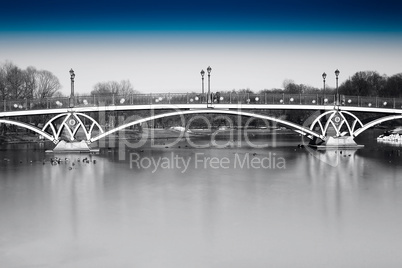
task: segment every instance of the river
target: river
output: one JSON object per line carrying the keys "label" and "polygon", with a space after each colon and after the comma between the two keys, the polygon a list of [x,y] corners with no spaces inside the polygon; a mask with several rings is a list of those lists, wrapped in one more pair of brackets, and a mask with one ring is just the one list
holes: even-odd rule
{"label": "river", "polygon": [[[400,267],[402,263],[400,251],[402,244],[402,147],[377,143],[375,139],[379,132],[372,129],[358,138],[358,143],[365,145],[364,149],[317,151],[300,147],[301,137],[293,134],[259,135],[229,143],[225,138],[216,137],[216,143],[206,148],[195,148],[194,144],[208,146],[208,139],[196,138],[171,144],[169,140],[152,141],[154,145],[146,144],[139,148],[103,147],[98,154],[72,154],[54,155],[43,152],[50,144],[11,144],[0,146],[0,267],[60,267],[64,268],[91,267],[212,267],[216,268],[261,267]],[[60,157],[60,163],[51,163],[51,158]]]}

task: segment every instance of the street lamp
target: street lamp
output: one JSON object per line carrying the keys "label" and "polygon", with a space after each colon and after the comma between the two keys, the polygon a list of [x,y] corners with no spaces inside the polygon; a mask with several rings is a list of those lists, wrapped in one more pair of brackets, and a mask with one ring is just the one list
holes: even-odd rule
{"label": "street lamp", "polygon": [[74,93],[74,82],[75,74],[73,70],[74,69],[70,69],[69,73],[70,73],[71,84],[71,88],[70,103],[70,108],[73,108],[75,106]]}
{"label": "street lamp", "polygon": [[337,68],[335,71],[336,79],[336,101],[337,105],[339,105],[339,101],[338,88],[338,77],[340,72]]}
{"label": "street lamp", "polygon": [[205,71],[202,69],[200,73],[202,77],[202,89],[201,102],[204,97],[204,77]]}
{"label": "street lamp", "polygon": [[[327,76],[325,72],[322,74],[323,82],[323,90],[324,100],[325,98],[325,84],[326,76]],[[325,105],[325,102],[324,103]]]}
{"label": "street lamp", "polygon": [[212,103],[212,100],[210,94],[210,74],[212,70],[212,69],[209,65],[207,69],[208,75],[208,101],[209,99]]}

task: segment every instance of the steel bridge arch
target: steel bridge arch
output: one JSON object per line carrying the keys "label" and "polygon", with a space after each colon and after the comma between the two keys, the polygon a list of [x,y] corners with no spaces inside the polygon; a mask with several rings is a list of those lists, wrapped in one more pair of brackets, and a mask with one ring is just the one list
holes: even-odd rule
{"label": "steel bridge arch", "polygon": [[[364,127],[363,126],[363,124],[360,119],[359,119],[353,114],[347,111],[330,110],[332,111],[327,111],[317,117],[310,126],[311,131],[312,130],[317,126],[320,128],[322,136],[323,134],[324,136],[326,132],[327,133],[329,127],[331,126],[335,129],[336,133],[336,136],[341,136],[340,130],[344,124],[347,128],[350,136],[353,136],[356,126]],[[341,118],[340,121],[339,126],[335,126],[337,125],[333,122],[333,119],[338,113]],[[352,125],[350,125],[344,114],[348,115],[354,119]],[[324,117],[328,116],[329,114],[329,117],[324,126],[320,120]]]}
{"label": "steel bridge arch", "polygon": [[37,133],[41,135],[47,139],[55,143],[57,143],[57,141],[53,136],[38,128],[29,124],[11,120],[5,119],[0,119],[0,125],[1,123],[14,125],[28,129]]}
{"label": "steel bridge arch", "polygon": [[[65,128],[70,136],[70,140],[75,140],[75,136],[79,129],[82,129],[85,135],[87,141],[90,140],[94,127],[98,127],[99,130],[102,134],[104,131],[100,125],[96,120],[89,116],[82,113],[74,112],[72,113],[64,113],[57,115],[52,118],[46,123],[42,129],[44,131],[49,128],[51,131],[55,140],[59,140],[63,128]],[[85,118],[89,119],[92,123],[88,131],[79,116],[85,117]],[[68,119],[73,119],[77,121],[77,123],[73,130],[70,129],[67,123]],[[53,124],[57,119],[64,117],[64,118],[59,128],[60,129],[56,129]]]}
{"label": "steel bridge arch", "polygon": [[366,130],[374,126],[383,122],[399,119],[402,119],[402,115],[391,115],[389,116],[388,116],[374,120],[366,124],[362,127],[357,130],[353,133],[353,136],[356,137]]}
{"label": "steel bridge arch", "polygon": [[240,115],[245,116],[262,119],[273,121],[293,128],[297,129],[299,133],[304,134],[309,134],[325,141],[326,137],[309,129],[291,122],[270,116],[262,115],[246,112],[231,110],[218,110],[210,109],[200,110],[196,110],[178,111],[151,116],[127,123],[118,127],[103,133],[89,140],[91,143],[96,141],[116,132],[131,126],[145,122],[151,121],[157,119],[162,118],[179,115],[194,114],[208,114],[212,113],[219,114]]}

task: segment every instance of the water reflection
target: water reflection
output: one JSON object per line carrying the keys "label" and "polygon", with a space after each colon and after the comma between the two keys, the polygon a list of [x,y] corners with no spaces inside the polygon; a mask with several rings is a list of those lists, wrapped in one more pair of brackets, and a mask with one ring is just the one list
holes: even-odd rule
{"label": "water reflection", "polygon": [[390,145],[396,147],[402,147],[402,141],[398,140],[400,141],[393,141],[381,140],[377,140],[377,143],[381,144],[385,144]]}
{"label": "water reflection", "polygon": [[[68,155],[59,155],[69,161],[63,161],[60,165],[54,166],[48,169],[42,169],[42,183],[51,189],[48,189],[49,197],[48,202],[52,205],[51,210],[58,214],[56,226],[59,225],[61,229],[66,236],[76,237],[80,227],[85,223],[86,217],[86,212],[93,209],[98,197],[103,191],[102,183],[104,176],[105,163],[102,161],[95,164],[91,161],[90,163],[84,163],[82,160],[85,156],[78,154],[79,155],[72,154]],[[86,157],[92,159],[92,155],[87,155]],[[71,232],[65,232],[71,227]]]}
{"label": "water reflection", "polygon": [[325,178],[327,180],[341,179],[346,180],[347,178],[348,183],[355,182],[358,180],[359,175],[358,173],[362,164],[364,167],[364,158],[360,158],[357,154],[358,149],[339,149],[341,150],[332,149],[330,150],[314,150],[315,154],[310,154],[307,161],[308,165],[309,177],[314,181],[321,180]]}
{"label": "water reflection", "polygon": [[[46,155],[40,150],[2,150],[2,157],[11,161],[0,161],[0,258],[5,267],[246,267],[293,267],[303,265],[311,267],[393,267],[402,262],[397,246],[402,242],[398,235],[402,220],[400,205],[402,201],[402,166],[389,161],[400,161],[397,155],[389,156],[390,149],[369,147],[356,151],[345,150],[317,152],[318,156],[298,147],[299,137],[277,137],[276,145],[258,149],[248,147],[191,149],[182,144],[168,148],[127,150],[125,160],[120,160],[118,150],[104,148],[99,155],[72,154],[62,157],[70,159],[52,167],[48,159],[54,155]],[[193,159],[198,152],[207,157],[228,158],[231,162],[240,154],[260,159],[274,155],[286,159],[286,168],[234,168],[198,169],[193,166],[185,172],[177,168],[155,170],[130,168],[130,152],[136,152],[143,157],[170,157],[172,152],[186,159]],[[82,162],[83,158],[92,158],[90,163]]]}

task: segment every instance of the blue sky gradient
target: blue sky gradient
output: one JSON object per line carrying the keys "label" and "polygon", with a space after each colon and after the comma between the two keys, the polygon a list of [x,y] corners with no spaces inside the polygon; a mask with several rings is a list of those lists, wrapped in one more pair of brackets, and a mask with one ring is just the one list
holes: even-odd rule
{"label": "blue sky gradient", "polygon": [[117,0],[113,1],[57,1],[51,0],[23,1],[8,1],[1,4],[3,10],[0,22],[0,31],[217,31],[317,31],[398,32],[402,31],[402,1],[293,1],[241,1],[237,0],[229,1],[130,1]]}
{"label": "blue sky gradient", "polygon": [[[292,79],[296,82],[322,87],[321,75],[323,71],[329,73],[338,68],[341,72],[341,81],[352,75],[355,71],[376,70],[383,74],[391,75],[402,72],[398,60],[402,55],[402,1],[396,1],[263,1],[176,1],[104,1],[61,1],[49,0],[27,1],[23,0],[1,3],[0,30],[0,62],[11,61],[23,68],[31,66],[52,71],[60,80],[64,87],[63,92],[67,94],[69,83],[68,72],[70,68],[76,69],[76,80],[78,91],[89,92],[95,83],[103,81],[129,79],[135,88],[143,92],[188,91],[198,91],[200,87],[199,71],[211,65],[214,90],[225,90],[248,88],[256,91],[266,88],[280,88],[284,79]],[[328,84],[332,87],[333,79],[329,75]]]}

